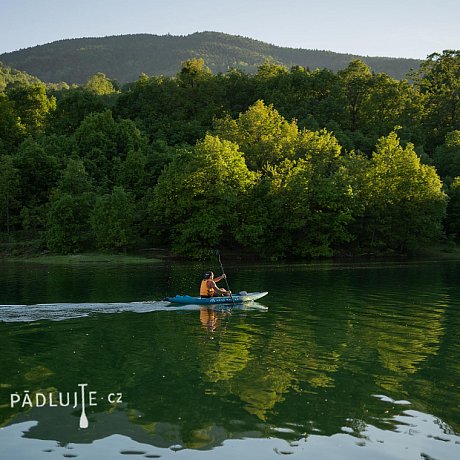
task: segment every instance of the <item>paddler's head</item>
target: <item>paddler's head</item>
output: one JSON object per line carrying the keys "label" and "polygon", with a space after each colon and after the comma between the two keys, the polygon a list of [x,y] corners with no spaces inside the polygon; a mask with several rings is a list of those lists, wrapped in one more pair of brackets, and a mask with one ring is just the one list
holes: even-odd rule
{"label": "paddler's head", "polygon": [[213,279],[214,275],[215,274],[211,271],[209,271],[204,274],[204,279]]}

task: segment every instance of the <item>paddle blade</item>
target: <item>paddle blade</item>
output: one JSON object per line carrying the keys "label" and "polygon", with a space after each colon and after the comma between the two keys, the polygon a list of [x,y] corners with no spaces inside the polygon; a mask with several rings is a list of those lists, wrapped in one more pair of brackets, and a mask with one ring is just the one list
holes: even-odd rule
{"label": "paddle blade", "polygon": [[84,429],[88,428],[89,422],[88,424],[88,420],[84,411],[83,411],[80,417],[79,426],[80,428]]}

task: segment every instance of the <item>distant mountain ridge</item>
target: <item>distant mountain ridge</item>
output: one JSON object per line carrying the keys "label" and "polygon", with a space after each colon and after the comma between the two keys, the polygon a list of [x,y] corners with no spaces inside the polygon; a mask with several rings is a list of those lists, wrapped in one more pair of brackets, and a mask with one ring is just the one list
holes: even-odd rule
{"label": "distant mountain ridge", "polygon": [[312,69],[325,68],[335,71],[345,68],[351,60],[358,58],[367,63],[376,73],[384,72],[398,79],[403,79],[411,69],[417,69],[422,61],[414,59],[379,57],[369,57],[316,50],[285,48],[249,38],[215,32],[199,32],[186,36],[139,34],[89,38],[67,39],[12,52],[1,54],[0,61],[7,65],[35,76],[46,82],[85,83],[91,75],[101,72],[123,84],[137,79],[142,72],[148,75],[175,75],[180,69],[181,62],[191,58],[203,58],[214,73],[224,72],[230,68],[238,68],[248,73],[254,73],[263,62],[268,59],[288,67],[299,65]]}

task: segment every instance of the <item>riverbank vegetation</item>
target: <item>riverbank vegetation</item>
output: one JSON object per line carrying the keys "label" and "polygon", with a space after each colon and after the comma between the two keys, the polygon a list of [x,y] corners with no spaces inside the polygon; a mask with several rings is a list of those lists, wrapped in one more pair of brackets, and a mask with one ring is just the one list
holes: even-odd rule
{"label": "riverbank vegetation", "polygon": [[448,51],[431,55],[408,80],[396,80],[383,73],[376,74],[360,60],[352,61],[346,69],[338,72],[283,67],[266,61],[253,76],[234,69],[214,76],[201,59],[186,61],[175,77],[143,76],[122,88],[102,74],[96,74],[83,86],[49,85],[25,78],[10,81],[0,95],[0,214],[1,240],[9,245],[23,235],[38,249],[63,254],[94,250],[115,252],[151,246],[172,248],[175,253],[198,257],[215,247],[237,249],[269,258],[378,253],[407,253],[441,240],[460,241],[460,51]]}
{"label": "riverbank vegetation", "polygon": [[49,255],[45,254],[27,257],[23,255],[19,257],[9,257],[8,260],[14,262],[20,262],[29,264],[70,266],[81,265],[132,265],[151,265],[159,262],[160,260],[155,258],[121,254],[84,253],[86,254]]}

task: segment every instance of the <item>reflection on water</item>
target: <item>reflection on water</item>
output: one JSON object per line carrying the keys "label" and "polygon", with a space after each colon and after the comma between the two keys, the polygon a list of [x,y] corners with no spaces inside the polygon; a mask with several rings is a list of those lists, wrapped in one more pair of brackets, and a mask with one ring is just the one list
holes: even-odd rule
{"label": "reflection on water", "polygon": [[149,437],[139,433],[128,435],[117,434],[114,423],[112,434],[105,436],[99,436],[92,442],[82,440],[66,443],[43,440],[33,431],[38,425],[37,421],[21,422],[0,430],[0,444],[6,459],[36,459],[75,458],[86,460],[103,458],[116,459],[128,458],[132,455],[136,458],[216,458],[224,460],[255,458],[260,459],[275,458],[279,455],[288,455],[292,458],[322,458],[341,460],[345,458],[362,459],[386,459],[403,458],[409,460],[453,459],[458,457],[460,443],[457,436],[446,431],[439,419],[416,411],[408,410],[393,420],[394,430],[387,430],[364,424],[358,420],[351,420],[337,433],[327,437],[316,434],[304,435],[293,440],[284,439],[295,432],[287,428],[270,427],[258,432],[230,432],[220,426],[213,426],[196,434],[204,439],[212,439],[219,450],[201,450],[197,452],[192,450],[201,448],[191,446],[187,448],[180,443],[179,430],[173,426],[159,423],[156,433]]}
{"label": "reflection on water", "polygon": [[[322,265],[227,267],[233,289],[268,290],[270,294],[252,308],[170,307],[159,299],[174,293],[194,293],[197,285],[194,275],[203,271],[195,266],[127,267],[112,271],[93,267],[66,269],[28,267],[31,277],[24,277],[22,268],[14,265],[1,266],[0,321],[0,458],[22,459],[76,457],[83,459],[141,458],[196,457],[262,459],[285,455],[302,458],[456,459],[460,450],[460,364],[460,315],[459,262],[386,265]],[[10,394],[74,392],[82,382],[97,394],[97,405],[85,408],[89,421],[88,429],[78,429],[81,407],[10,406]],[[111,392],[124,395],[119,405],[106,399]]]}

